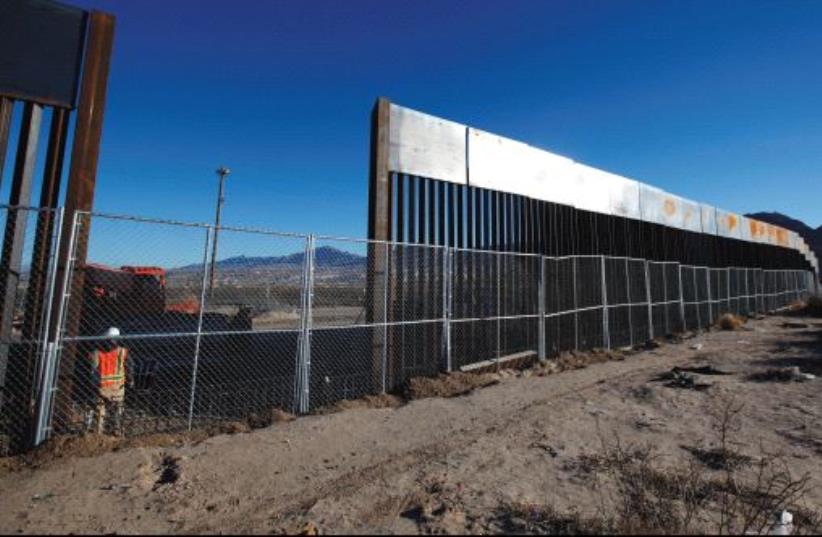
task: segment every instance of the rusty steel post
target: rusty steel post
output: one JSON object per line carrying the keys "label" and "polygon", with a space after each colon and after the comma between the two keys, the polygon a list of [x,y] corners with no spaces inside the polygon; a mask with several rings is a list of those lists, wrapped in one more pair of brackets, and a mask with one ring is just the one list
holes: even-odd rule
{"label": "rusty steel post", "polygon": [[13,109],[14,101],[9,98],[0,96],[0,186],[2,186],[2,181],[9,134]]}
{"label": "rusty steel post", "polygon": [[[371,125],[368,238],[375,241],[391,241],[392,185],[389,164],[389,137],[390,103],[386,98],[379,98],[372,109]],[[388,285],[388,257],[385,247],[379,243],[371,242],[368,247],[367,301],[368,305],[367,318],[368,323],[387,322],[391,305],[380,298]],[[372,376],[375,381],[375,391],[380,391],[383,383],[378,376],[386,368],[388,380],[386,386],[393,387],[393,368],[390,360],[383,366],[383,354],[388,344],[387,334],[382,330],[373,330],[372,349]]]}
{"label": "rusty steel post", "polygon": [[38,218],[34,237],[29,286],[26,297],[26,305],[22,332],[24,340],[34,340],[39,338],[41,328],[48,268],[53,245],[52,239],[60,190],[60,186],[68,131],[69,110],[61,108],[54,108],[51,122],[44,174],[41,190]]}
{"label": "rusty steel post", "polygon": [[7,405],[18,410],[10,416],[10,450],[15,453],[25,449],[30,434],[31,399],[33,384],[33,366],[26,359],[27,353],[18,345],[12,344],[14,320],[17,312],[17,294],[21,279],[23,250],[29,211],[18,207],[29,207],[31,194],[43,108],[39,104],[25,103],[15,161],[6,222],[0,262],[0,321],[0,385],[6,388]]}
{"label": "rusty steel post", "polygon": [[[82,267],[86,261],[90,223],[80,226],[76,240],[76,260],[71,263],[70,236],[77,211],[92,211],[101,139],[114,32],[115,17],[97,10],[89,14],[88,37],[85,55],[70,166],[63,234],[67,239],[61,244],[58,260],[58,281],[63,281],[63,274],[69,266],[79,267],[68,281],[68,287],[55,294],[55,301],[59,300],[61,295],[73,289],[82,297],[83,277]],[[60,373],[61,405],[69,404],[72,398],[74,361],[77,349],[65,347],[61,357]],[[76,335],[80,327],[82,300],[71,300],[64,329],[68,335]],[[51,334],[48,340],[55,340],[61,324],[56,316],[60,310],[58,301],[52,311]]]}

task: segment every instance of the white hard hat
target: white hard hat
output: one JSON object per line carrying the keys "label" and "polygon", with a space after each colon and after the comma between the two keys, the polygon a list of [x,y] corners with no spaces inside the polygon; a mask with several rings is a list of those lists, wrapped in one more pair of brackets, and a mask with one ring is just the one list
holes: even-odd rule
{"label": "white hard hat", "polygon": [[109,338],[113,338],[120,337],[121,334],[119,329],[116,327],[111,327],[106,330],[105,336]]}

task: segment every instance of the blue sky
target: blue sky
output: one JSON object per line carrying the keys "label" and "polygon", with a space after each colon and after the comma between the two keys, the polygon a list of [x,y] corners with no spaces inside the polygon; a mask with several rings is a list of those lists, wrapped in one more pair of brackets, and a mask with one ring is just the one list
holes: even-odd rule
{"label": "blue sky", "polygon": [[203,222],[213,219],[217,164],[231,166],[224,221],[279,229],[361,237],[365,236],[369,113],[375,97],[383,95],[398,103],[517,139],[688,197],[737,211],[780,210],[818,227],[822,222],[822,1],[755,1],[437,1],[69,0],[73,4],[106,10],[117,15],[117,29],[95,209]]}

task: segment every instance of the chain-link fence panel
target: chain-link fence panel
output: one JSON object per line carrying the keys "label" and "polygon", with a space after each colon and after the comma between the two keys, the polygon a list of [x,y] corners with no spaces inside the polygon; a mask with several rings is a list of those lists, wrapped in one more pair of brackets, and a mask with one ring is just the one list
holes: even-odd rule
{"label": "chain-link fence panel", "polygon": [[483,364],[501,357],[500,318],[502,312],[501,291],[502,279],[500,275],[502,268],[500,255],[496,253],[456,249],[452,253],[451,333],[452,368],[457,369],[465,368],[473,364]]}
{"label": "chain-link fence panel", "polygon": [[668,334],[666,294],[666,284],[665,263],[648,261],[648,273],[651,304],[651,314],[653,333],[654,338],[662,337]]}
{"label": "chain-link fence panel", "polygon": [[639,259],[626,259],[628,275],[628,296],[630,304],[631,345],[638,345],[651,339],[651,322],[649,308],[648,274],[646,268],[646,261]]}
{"label": "chain-link fence panel", "polygon": [[3,229],[3,250],[0,254],[0,365],[0,456],[19,452],[27,448],[38,433],[36,421],[39,409],[44,400],[41,390],[46,375],[45,364],[46,349],[45,340],[52,324],[52,305],[56,300],[55,259],[61,235],[63,210],[59,209],[39,209],[24,207],[0,206],[0,223]]}
{"label": "chain-link fence panel", "polygon": [[575,258],[577,321],[577,349],[582,350],[588,350],[596,348],[605,348],[607,344],[604,322],[604,297],[602,281],[602,259],[598,256],[579,256]]}
{"label": "chain-link fence panel", "polygon": [[505,253],[500,255],[501,270],[500,275],[500,346],[499,353],[501,359],[534,358],[538,355],[540,311],[539,305],[541,260],[539,256],[524,254],[515,254]]}
{"label": "chain-link fence panel", "polygon": [[709,272],[708,267],[695,267],[694,272],[697,306],[698,312],[699,325],[701,329],[705,329],[713,324],[713,319],[711,309],[710,293]]}
{"label": "chain-link fence panel", "polygon": [[66,274],[67,294],[61,313],[62,345],[60,349],[52,429],[57,433],[94,431],[133,434],[159,430],[174,430],[186,427],[189,421],[199,342],[204,320],[201,314],[207,274],[206,260],[210,243],[210,227],[168,222],[78,213],[74,223],[72,264]]}
{"label": "chain-link fence panel", "polygon": [[684,326],[686,330],[698,330],[700,326],[699,311],[696,290],[696,286],[695,268],[691,266],[682,265],[680,270],[682,294],[682,300],[684,315]]}
{"label": "chain-link fence panel", "polygon": [[630,346],[632,342],[631,304],[630,300],[629,271],[629,260],[625,258],[619,258],[605,257],[605,271],[606,289],[608,310],[607,314],[608,320],[608,331],[610,346],[616,348]]}
{"label": "chain-link fence panel", "polygon": [[577,349],[578,320],[576,303],[577,297],[575,291],[575,263],[574,258],[568,257],[544,259],[545,271],[545,348],[548,356],[555,356],[561,352]]}
{"label": "chain-link fence panel", "polygon": [[[202,324],[202,336],[198,342],[190,411],[192,424],[207,424],[216,420],[233,420],[256,416],[270,416],[273,409],[295,411],[295,361],[298,354],[304,308],[303,300],[306,272],[309,267],[309,244],[306,236],[282,234],[260,230],[224,227],[214,234],[217,257],[210,258]],[[355,300],[345,296],[352,304],[325,307],[324,300],[334,300],[321,292],[318,318],[342,323],[358,314],[356,304],[365,286],[360,268],[365,262],[358,249],[353,252],[324,245],[313,252],[314,276],[325,284],[339,279],[353,282]],[[337,298],[345,293],[329,293]]]}

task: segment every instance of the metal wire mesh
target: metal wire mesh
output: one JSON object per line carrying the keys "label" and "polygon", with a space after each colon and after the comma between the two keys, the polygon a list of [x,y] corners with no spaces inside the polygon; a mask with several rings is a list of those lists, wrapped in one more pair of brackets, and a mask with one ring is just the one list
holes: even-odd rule
{"label": "metal wire mesh", "polygon": [[3,228],[4,247],[0,255],[0,334],[0,456],[17,451],[28,445],[35,434],[35,425],[43,400],[43,379],[49,372],[44,369],[46,348],[44,334],[49,332],[55,291],[56,253],[62,230],[63,209],[42,209],[3,206],[0,210],[0,224]]}
{"label": "metal wire mesh", "polygon": [[[41,331],[27,338],[16,328],[4,344],[3,439],[36,419],[38,431],[59,434],[99,430],[130,435],[205,426],[218,421],[270,416],[274,408],[303,414],[351,398],[398,389],[410,379],[455,370],[499,366],[509,360],[554,356],[564,351],[631,346],[686,329],[704,329],[726,310],[742,314],[777,309],[814,291],[813,276],[803,271],[700,267],[630,258],[591,255],[556,257],[276,233],[271,231],[199,225],[80,213],[68,239],[73,261],[63,272],[47,262],[43,276],[57,288],[54,313],[55,339]],[[92,352],[114,346],[128,349],[124,396],[113,405],[103,404]],[[25,315],[27,275],[16,282],[15,318]],[[32,372],[19,373],[13,357],[33,354]],[[26,397],[9,396],[9,386],[29,386]],[[102,335],[110,326],[120,329],[120,337]],[[38,392],[45,403],[33,413]]]}

